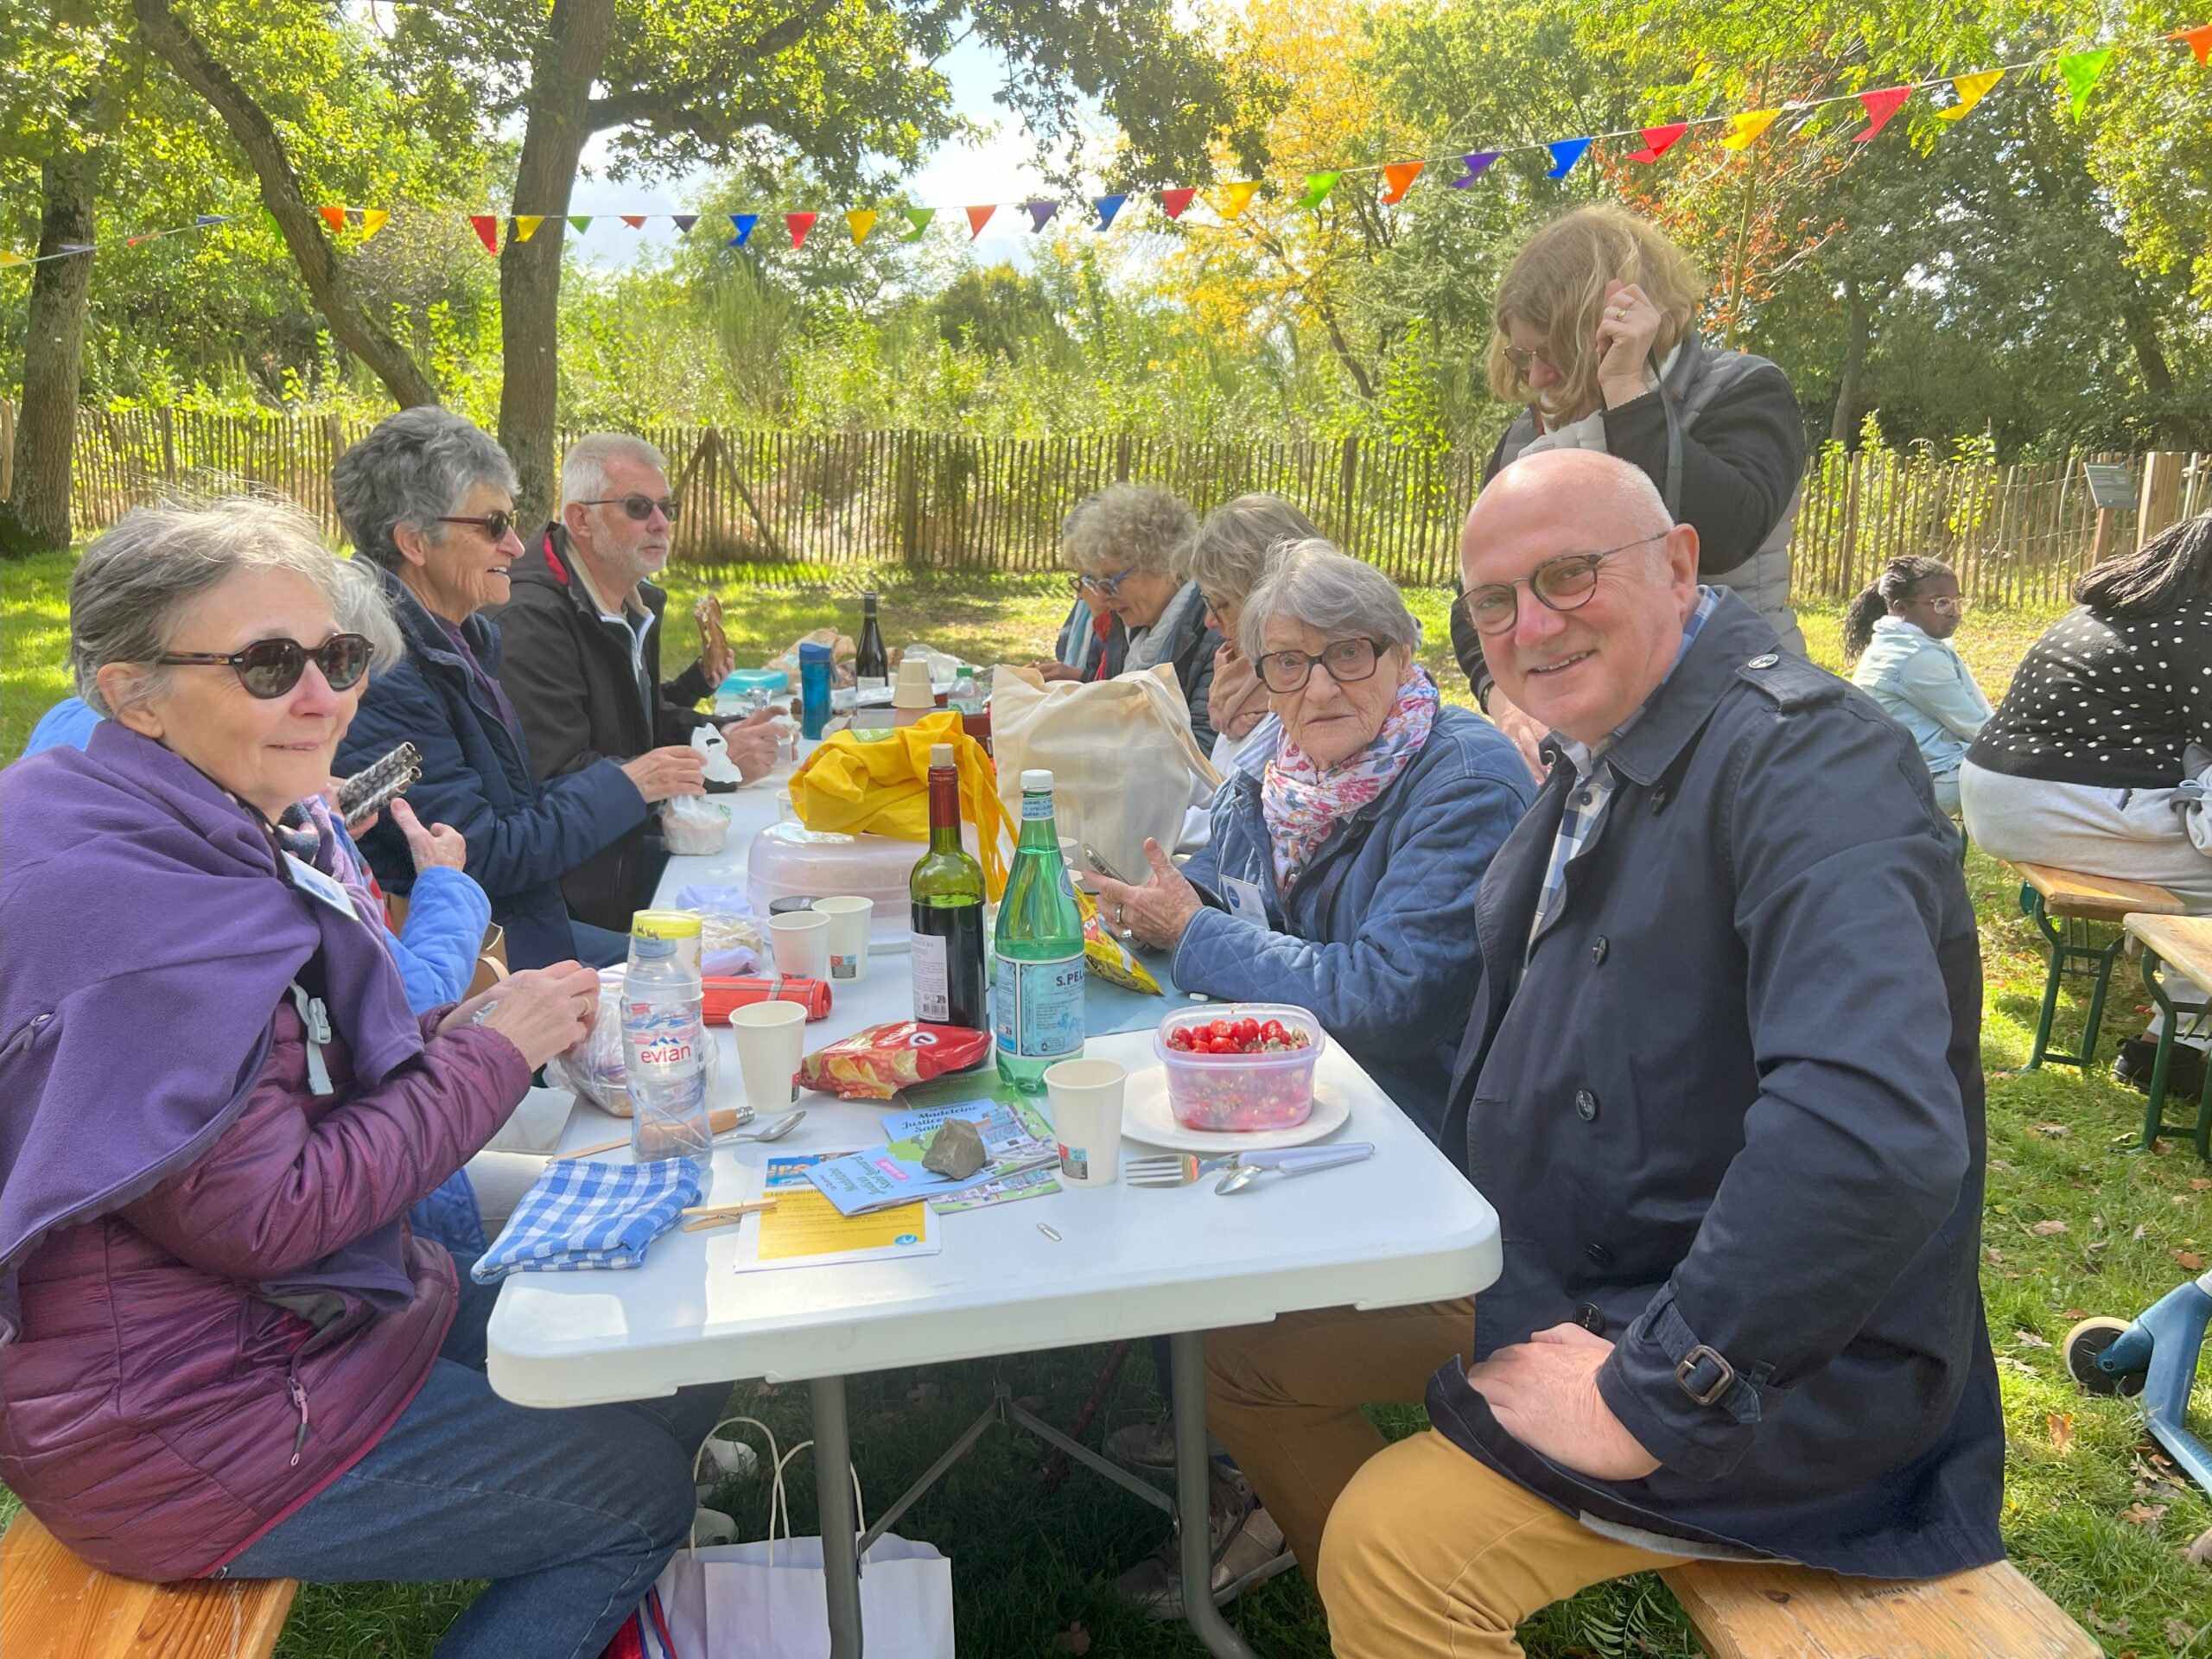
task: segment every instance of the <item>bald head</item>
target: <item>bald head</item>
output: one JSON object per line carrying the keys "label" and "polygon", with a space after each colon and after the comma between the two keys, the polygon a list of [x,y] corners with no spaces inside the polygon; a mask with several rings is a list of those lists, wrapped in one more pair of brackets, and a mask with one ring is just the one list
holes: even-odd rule
{"label": "bald head", "polygon": [[1648,474],[1602,451],[1545,451],[1508,465],[1486,486],[1469,516],[1460,543],[1465,604],[1482,600],[1478,623],[1484,654],[1499,690],[1513,703],[1563,734],[1591,745],[1601,741],[1629,718],[1664,677],[1678,650],[1683,624],[1696,603],[1697,537],[1694,528],[1675,525]]}

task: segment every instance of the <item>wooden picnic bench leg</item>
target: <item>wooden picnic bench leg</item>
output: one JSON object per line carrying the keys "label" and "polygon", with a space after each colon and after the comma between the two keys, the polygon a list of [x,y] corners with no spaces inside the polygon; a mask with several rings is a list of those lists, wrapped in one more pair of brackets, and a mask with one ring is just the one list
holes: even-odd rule
{"label": "wooden picnic bench leg", "polygon": [[814,1379],[810,1384],[816,1471],[831,1659],[861,1659],[864,1635],[861,1607],[856,1534],[859,1527],[854,1497],[845,1377],[838,1376]]}
{"label": "wooden picnic bench leg", "polygon": [[1256,1659],[1252,1650],[1225,1620],[1213,1601],[1209,1498],[1211,1458],[1205,1422],[1206,1377],[1204,1332],[1185,1332],[1171,1336],[1172,1408],[1174,1417],[1179,1552],[1185,1616],[1193,1632],[1217,1659]]}

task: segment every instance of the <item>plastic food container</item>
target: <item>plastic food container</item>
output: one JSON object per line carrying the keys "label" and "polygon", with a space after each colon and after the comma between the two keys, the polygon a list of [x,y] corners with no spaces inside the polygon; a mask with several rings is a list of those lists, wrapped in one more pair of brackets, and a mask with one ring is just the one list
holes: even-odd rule
{"label": "plastic food container", "polygon": [[778,899],[853,895],[873,900],[869,947],[875,951],[896,951],[907,947],[910,925],[909,880],[914,866],[926,850],[925,845],[868,834],[849,835],[807,830],[792,819],[769,826],[753,837],[747,850],[747,892],[755,914],[766,918]]}
{"label": "plastic food container", "polygon": [[[1314,1068],[1327,1040],[1317,1018],[1307,1010],[1287,1005],[1210,1003],[1166,1015],[1154,1034],[1155,1051],[1165,1065],[1171,1109],[1178,1123],[1187,1129],[1213,1132],[1262,1131],[1297,1127],[1312,1114]],[[1263,1025],[1271,1019],[1306,1037],[1309,1047],[1270,1053],[1217,1056],[1169,1049],[1166,1036],[1173,1029],[1192,1030],[1218,1020],[1238,1020],[1249,1018]]]}

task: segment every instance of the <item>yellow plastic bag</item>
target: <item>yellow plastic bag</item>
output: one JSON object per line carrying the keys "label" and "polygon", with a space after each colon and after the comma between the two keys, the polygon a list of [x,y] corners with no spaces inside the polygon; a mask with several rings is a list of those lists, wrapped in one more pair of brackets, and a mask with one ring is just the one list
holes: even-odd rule
{"label": "yellow plastic bag", "polygon": [[1014,835],[998,793],[994,764],[979,742],[966,735],[961,715],[949,711],[928,715],[907,728],[841,731],[826,738],[791,778],[792,806],[809,830],[849,834],[867,833],[925,843],[929,834],[927,780],[931,746],[950,743],[955,751],[963,820],[976,830],[978,858],[984,870],[987,893],[995,902],[1007,880],[1007,852]]}

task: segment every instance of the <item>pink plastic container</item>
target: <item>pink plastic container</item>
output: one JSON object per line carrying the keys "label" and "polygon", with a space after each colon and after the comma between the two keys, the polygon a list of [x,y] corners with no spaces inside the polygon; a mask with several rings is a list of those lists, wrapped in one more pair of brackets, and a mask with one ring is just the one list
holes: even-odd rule
{"label": "pink plastic container", "polygon": [[[1289,1005],[1207,1003],[1166,1016],[1154,1034],[1155,1051],[1165,1066],[1172,1112],[1182,1128],[1206,1132],[1249,1132],[1294,1128],[1312,1114],[1314,1067],[1328,1040],[1314,1014]],[[1179,1052],[1167,1046],[1167,1033],[1175,1029],[1194,1030],[1219,1020],[1236,1021],[1249,1018],[1262,1025],[1272,1019],[1306,1037],[1309,1047],[1272,1053],[1219,1055]]]}

